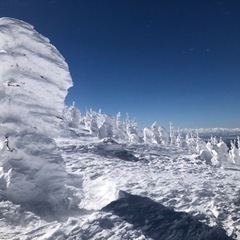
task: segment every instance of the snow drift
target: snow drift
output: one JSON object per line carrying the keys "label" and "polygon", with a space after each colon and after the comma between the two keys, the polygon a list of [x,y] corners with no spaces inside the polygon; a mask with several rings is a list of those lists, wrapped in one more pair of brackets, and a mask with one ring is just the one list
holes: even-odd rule
{"label": "snow drift", "polygon": [[55,47],[50,44],[49,40],[40,34],[30,25],[22,21],[10,18],[0,18],[0,59],[1,63],[0,70],[0,139],[2,139],[0,170],[0,198],[9,200],[19,203],[47,202],[51,204],[64,201],[65,195],[64,184],[66,173],[62,158],[53,139],[53,137],[58,135],[59,124],[61,123],[65,97],[67,93],[67,89],[72,86],[72,81],[65,60]]}

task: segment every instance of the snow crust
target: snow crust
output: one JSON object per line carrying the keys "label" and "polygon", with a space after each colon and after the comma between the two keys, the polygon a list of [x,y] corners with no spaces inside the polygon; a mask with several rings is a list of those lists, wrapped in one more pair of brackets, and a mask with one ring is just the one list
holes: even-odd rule
{"label": "snow crust", "polygon": [[[66,185],[69,191],[68,196],[78,207],[69,210],[63,214],[45,212],[43,208],[39,213],[36,209],[29,210],[8,201],[0,202],[0,209],[2,213],[2,221],[0,221],[3,239],[12,239],[17,232],[21,232],[21,239],[110,239],[114,240],[129,239],[239,239],[239,174],[240,168],[235,164],[235,168],[229,169],[222,168],[207,164],[190,151],[173,146],[148,145],[142,144],[138,145],[124,145],[111,141],[103,141],[61,138],[56,140],[62,152],[62,156],[66,163],[66,170],[68,174]],[[121,152],[127,152],[129,156],[135,157],[122,158]],[[226,235],[225,230],[230,237]]]}

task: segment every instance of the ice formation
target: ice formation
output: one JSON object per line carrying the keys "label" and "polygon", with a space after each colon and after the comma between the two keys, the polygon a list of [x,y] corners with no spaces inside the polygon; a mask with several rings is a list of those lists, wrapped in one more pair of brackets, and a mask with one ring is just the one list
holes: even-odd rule
{"label": "ice formation", "polygon": [[61,121],[65,98],[68,89],[73,84],[65,60],[55,47],[51,45],[48,39],[37,32],[31,25],[19,20],[8,18],[0,18],[0,59],[1,63],[0,70],[0,138],[2,142],[1,147],[0,176],[0,195],[1,199],[7,199],[19,203],[27,203],[46,202],[55,204],[64,201],[65,196],[64,183],[66,174],[62,159],[55,142],[52,138],[58,136],[58,127]]}

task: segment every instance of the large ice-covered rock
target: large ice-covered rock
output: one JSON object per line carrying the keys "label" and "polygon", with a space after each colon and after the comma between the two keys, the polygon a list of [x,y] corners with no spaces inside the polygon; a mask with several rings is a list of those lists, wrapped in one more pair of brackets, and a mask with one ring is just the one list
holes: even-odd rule
{"label": "large ice-covered rock", "polygon": [[58,132],[58,127],[61,121],[65,98],[68,88],[72,86],[72,82],[68,67],[63,57],[54,46],[50,44],[49,40],[40,34],[30,25],[22,21],[10,18],[0,18],[0,25],[0,133],[1,149],[0,172],[0,199],[3,198],[20,203],[44,202],[53,203],[64,201],[65,195],[64,183],[66,174],[63,161],[53,138]]}

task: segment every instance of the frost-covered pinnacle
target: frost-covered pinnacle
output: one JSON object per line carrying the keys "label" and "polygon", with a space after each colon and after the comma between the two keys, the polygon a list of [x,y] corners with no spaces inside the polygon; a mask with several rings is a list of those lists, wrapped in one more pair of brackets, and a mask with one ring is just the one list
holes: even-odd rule
{"label": "frost-covered pinnacle", "polygon": [[[68,70],[68,66],[62,56],[54,46],[50,44],[49,40],[38,33],[31,25],[19,20],[10,18],[0,18],[0,61],[1,59],[0,76],[1,92],[0,99],[1,107],[0,112],[3,123],[10,110],[14,112],[31,125],[38,128],[41,125],[40,129],[46,127],[45,122],[53,126],[58,120],[53,117],[61,116],[62,111],[64,107],[64,100],[67,94],[67,89],[72,86],[72,81]],[[45,131],[50,131],[48,127]],[[25,116],[27,113],[28,117]]]}
{"label": "frost-covered pinnacle", "polygon": [[[68,67],[63,57],[47,38],[38,33],[32,25],[16,19],[10,18],[0,18],[0,25],[0,124],[0,142],[2,143],[0,169],[0,198],[8,199],[15,202],[22,203],[44,202],[53,203],[64,201],[65,195],[64,184],[66,173],[61,155],[52,137],[57,136],[59,129],[59,125],[62,120],[62,112],[64,108],[64,101],[68,91],[68,88],[72,86],[72,82]],[[10,151],[10,149],[15,149],[15,151]]]}

